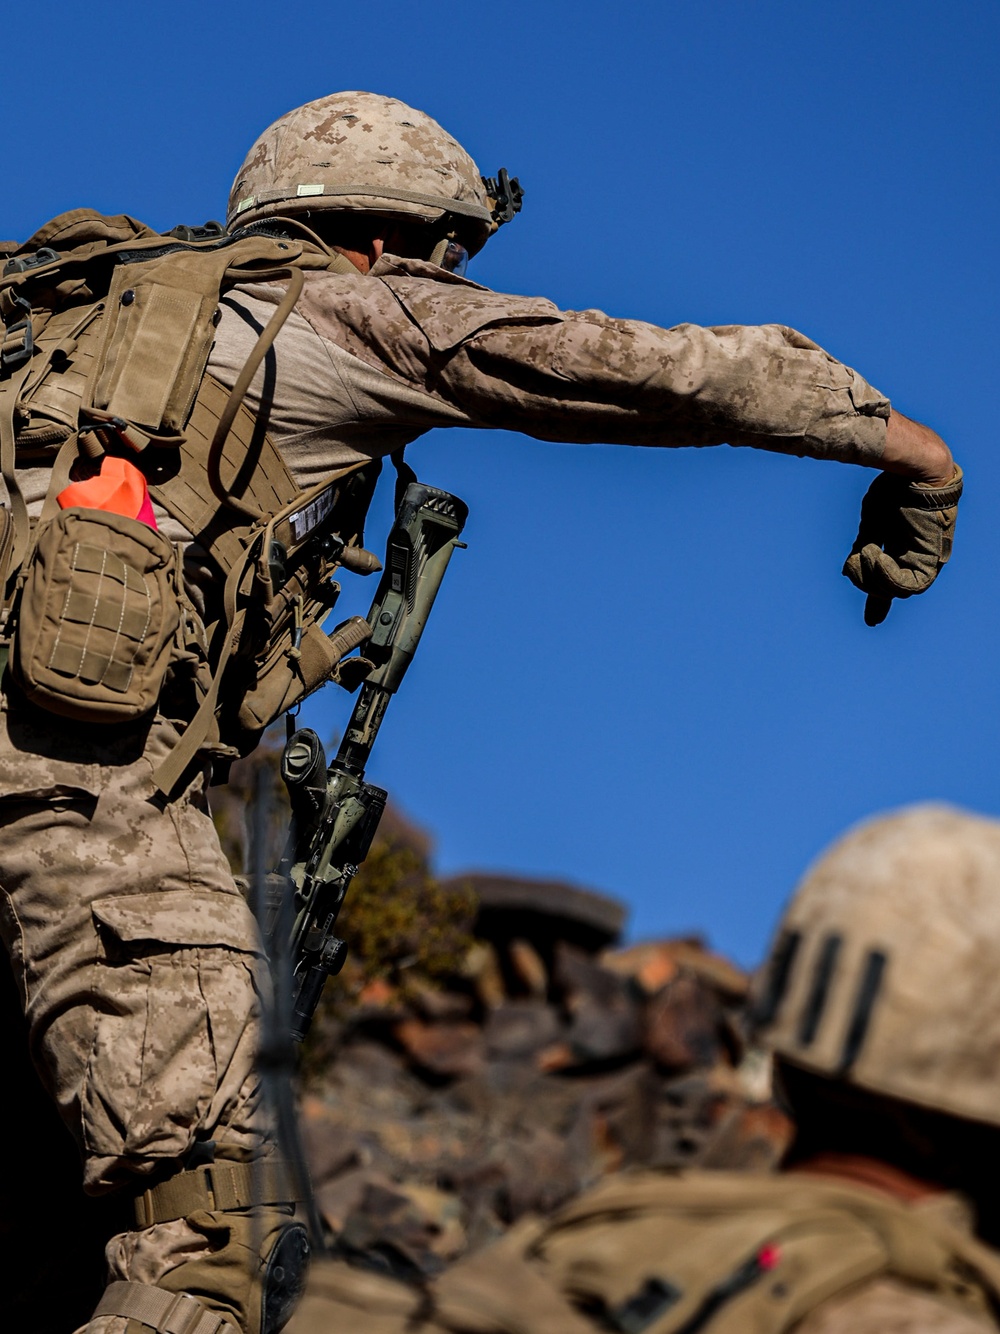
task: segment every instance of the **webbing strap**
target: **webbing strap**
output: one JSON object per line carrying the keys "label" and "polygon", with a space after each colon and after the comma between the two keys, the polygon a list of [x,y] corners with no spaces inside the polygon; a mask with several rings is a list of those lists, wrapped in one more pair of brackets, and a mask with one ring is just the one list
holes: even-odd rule
{"label": "webbing strap", "polygon": [[[8,495],[14,528],[14,541],[10,564],[12,572],[21,566],[27,553],[30,537],[30,523],[26,504],[15,474],[15,437],[14,414],[22,389],[33,368],[30,361],[0,389],[0,470]],[[5,571],[1,574],[5,578],[9,572]]]}
{"label": "webbing strap", "polygon": [[242,403],[253,377],[295,305],[303,289],[304,275],[301,269],[288,269],[274,273],[254,274],[254,281],[262,281],[277,276],[288,276],[289,282],[287,291],[255,343],[238,376],[218,423],[209,448],[208,465],[208,478],[213,493],[221,503],[253,520],[267,517],[235,497],[222,481],[219,467],[223,450],[235,417]]}
{"label": "webbing strap", "polygon": [[187,727],[179,743],[153,774],[156,787],[165,797],[169,795],[207,738],[215,715],[221,682],[230,659],[240,639],[246,612],[237,608],[240,593],[246,591],[244,584],[248,579],[252,579],[258,544],[254,542],[247,550],[242,561],[232,567],[226,581],[224,596],[224,615],[215,632],[223,637],[212,681],[194,717]]}
{"label": "webbing strap", "polygon": [[247,1163],[219,1161],[179,1173],[144,1191],[135,1201],[136,1226],[140,1229],[186,1217],[198,1210],[239,1210],[261,1205],[290,1204],[298,1201],[300,1194],[292,1184],[292,1173],[286,1160],[277,1155]]}
{"label": "webbing strap", "polygon": [[61,446],[54,462],[38,526],[39,528],[57,515],[59,511],[58,496],[69,483],[72,466],[80,456],[78,435],[74,433]]}
{"label": "webbing strap", "polygon": [[184,1293],[175,1294],[149,1285],[122,1281],[109,1283],[91,1319],[102,1316],[115,1316],[135,1320],[160,1334],[233,1334],[237,1327],[218,1313],[210,1310],[192,1297]]}

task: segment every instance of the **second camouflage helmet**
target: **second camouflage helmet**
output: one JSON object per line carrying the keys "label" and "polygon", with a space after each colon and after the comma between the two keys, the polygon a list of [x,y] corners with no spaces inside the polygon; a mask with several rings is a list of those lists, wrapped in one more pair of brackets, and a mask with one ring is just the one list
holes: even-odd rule
{"label": "second camouflage helmet", "polygon": [[1000,822],[930,804],[872,820],[852,830],[823,854],[807,873],[785,913],[758,986],[756,1017],[762,1041],[785,1061],[809,1071],[952,1115],[1000,1126]]}
{"label": "second camouflage helmet", "polygon": [[504,201],[491,197],[472,157],[429,116],[396,99],[358,91],[334,93],[291,111],[268,127],[252,147],[236,177],[229,198],[227,226],[242,225],[267,216],[330,209],[434,222],[448,215],[461,227],[463,243],[474,254],[504,219]]}

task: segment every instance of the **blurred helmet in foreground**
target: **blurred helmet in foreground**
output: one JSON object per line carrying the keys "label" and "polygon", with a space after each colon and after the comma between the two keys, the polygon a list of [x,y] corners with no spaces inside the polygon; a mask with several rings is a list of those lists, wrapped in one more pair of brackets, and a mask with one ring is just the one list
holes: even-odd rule
{"label": "blurred helmet in foreground", "polygon": [[850,831],[810,867],[786,911],[757,986],[754,1017],[762,1040],[784,1061],[808,1071],[955,1116],[1000,1126],[1000,822],[939,805],[926,805],[869,821]]}
{"label": "blurred helmet in foreground", "polygon": [[521,188],[502,171],[497,180],[483,180],[472,158],[434,119],[398,100],[366,92],[342,92],[323,97],[287,113],[266,129],[253,145],[237,175],[228,200],[227,226],[241,226],[263,218],[329,210],[355,214],[374,214],[417,223],[442,223],[456,233],[470,253],[475,253],[503,221],[508,221],[520,207]]}

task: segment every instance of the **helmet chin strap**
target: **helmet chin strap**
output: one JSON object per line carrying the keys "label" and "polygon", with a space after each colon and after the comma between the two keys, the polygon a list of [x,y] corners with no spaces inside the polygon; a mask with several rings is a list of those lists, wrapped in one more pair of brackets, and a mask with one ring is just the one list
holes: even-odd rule
{"label": "helmet chin strap", "polygon": [[442,262],[451,242],[449,237],[442,237],[435,245],[429,256],[429,262],[436,265],[441,266]]}
{"label": "helmet chin strap", "polygon": [[429,262],[445,269],[460,276],[464,275],[468,263],[469,255],[465,247],[452,234],[442,238],[436,243],[429,256]]}

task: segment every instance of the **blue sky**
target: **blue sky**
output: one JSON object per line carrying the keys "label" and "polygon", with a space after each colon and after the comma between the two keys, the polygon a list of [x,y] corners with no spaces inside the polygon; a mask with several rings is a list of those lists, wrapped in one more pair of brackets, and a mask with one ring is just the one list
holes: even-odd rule
{"label": "blue sky", "polygon": [[[675,451],[545,445],[502,433],[438,432],[410,449],[420,475],[469,501],[468,551],[457,556],[417,662],[391,711],[369,773],[436,834],[440,868],[497,867],[564,878],[617,893],[631,903],[633,936],[697,929],[748,964],[759,958],[778,909],[809,859],[852,820],[902,803],[934,797],[1000,815],[996,694],[999,471],[992,400],[998,365],[997,157],[1000,8],[994,2],[740,3],[495,3],[489,7],[232,3],[149,9],[98,0],[85,8],[56,2],[7,49],[11,71],[2,86],[6,184],[0,234],[22,238],[51,215],[78,204],[131,213],[160,228],[223,215],[229,186],[246,149],[264,126],[292,106],[341,87],[390,92],[433,114],[467,146],[487,174],[505,164],[526,186],[525,212],[475,260],[470,276],[493,287],[662,323],[789,323],[810,335],[947,438],[968,476],[953,561],[928,597],[898,605],[878,630],[863,626],[861,596],[839,575],[870,473],[731,448]],[[308,720],[326,734],[344,723],[348,699],[332,687],[308,707]]]}

